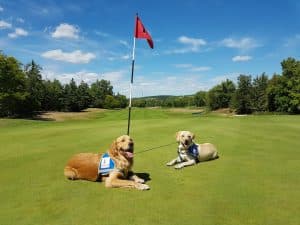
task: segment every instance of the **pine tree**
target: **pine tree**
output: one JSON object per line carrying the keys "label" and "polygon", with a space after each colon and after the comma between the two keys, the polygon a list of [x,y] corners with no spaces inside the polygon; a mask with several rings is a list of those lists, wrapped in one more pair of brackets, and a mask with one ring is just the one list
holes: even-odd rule
{"label": "pine tree", "polygon": [[262,112],[264,112],[268,110],[268,99],[267,95],[268,79],[267,75],[264,72],[261,76],[257,76],[253,81],[253,86],[252,101],[251,99],[253,111]]}
{"label": "pine tree", "polygon": [[250,114],[252,111],[251,99],[252,93],[252,84],[251,79],[252,81],[250,74],[249,76],[245,75],[240,75],[238,78],[238,86],[235,94],[235,98],[236,110],[238,114]]}
{"label": "pine tree", "polygon": [[79,106],[78,106],[80,110],[88,108],[91,102],[91,97],[89,88],[88,84],[86,84],[83,80],[78,87],[77,91],[78,101]]}
{"label": "pine tree", "polygon": [[24,69],[26,77],[26,89],[29,94],[24,103],[23,110],[24,114],[31,114],[42,109],[42,103],[44,87],[41,74],[41,67],[38,65],[32,60],[31,63],[27,64]]}
{"label": "pine tree", "polygon": [[42,110],[49,111],[47,110],[60,111],[63,109],[63,87],[59,81],[55,79],[56,80],[52,81],[48,80],[43,82],[44,89],[42,103]]}

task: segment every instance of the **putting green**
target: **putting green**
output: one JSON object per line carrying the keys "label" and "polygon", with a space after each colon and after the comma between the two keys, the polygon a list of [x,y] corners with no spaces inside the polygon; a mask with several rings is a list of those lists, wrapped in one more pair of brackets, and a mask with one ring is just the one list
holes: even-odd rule
{"label": "putting green", "polygon": [[[75,120],[66,120],[61,122],[49,121],[0,119],[0,178],[1,182],[0,195],[0,225],[64,224],[69,225],[75,224],[86,225],[100,224],[117,225],[146,225],[150,224],[177,225],[199,224],[203,225],[250,224],[294,225],[300,223],[298,213],[300,209],[300,181],[299,177],[300,163],[300,116],[273,115],[234,117],[194,113],[187,111],[174,112],[161,109],[132,109],[131,135],[135,142],[135,153],[135,159],[134,172],[147,174],[151,177],[147,183],[152,189],[148,191],[121,189],[106,189],[103,184],[83,181],[70,181],[64,178],[63,173],[64,165],[71,155],[80,152],[103,152],[107,150],[113,139],[127,132],[127,110],[96,112],[90,118]],[[175,132],[179,130],[192,130],[196,135],[196,142],[213,142],[221,154],[219,159],[178,170],[166,167],[165,163],[176,156]]]}

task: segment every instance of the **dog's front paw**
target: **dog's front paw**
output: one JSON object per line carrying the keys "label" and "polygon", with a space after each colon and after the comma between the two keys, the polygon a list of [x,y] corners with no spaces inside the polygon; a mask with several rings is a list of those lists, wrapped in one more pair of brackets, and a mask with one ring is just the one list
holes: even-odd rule
{"label": "dog's front paw", "polygon": [[166,162],[166,166],[172,166],[176,164],[176,160],[173,160],[167,163]]}
{"label": "dog's front paw", "polygon": [[145,183],[145,180],[141,178],[137,178],[136,177],[135,182],[139,183],[143,183],[141,184]]}
{"label": "dog's front paw", "polygon": [[173,167],[176,169],[180,169],[184,167],[184,165],[178,164],[177,165]]}
{"label": "dog's front paw", "polygon": [[148,185],[140,183],[136,183],[135,187],[137,188],[135,189],[142,190],[149,190],[150,188]]}

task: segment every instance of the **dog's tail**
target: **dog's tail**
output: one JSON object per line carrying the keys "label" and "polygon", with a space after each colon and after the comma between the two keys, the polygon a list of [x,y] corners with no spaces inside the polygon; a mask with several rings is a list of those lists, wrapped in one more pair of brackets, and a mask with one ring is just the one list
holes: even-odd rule
{"label": "dog's tail", "polygon": [[64,169],[64,174],[68,179],[73,180],[74,180],[78,179],[78,173],[76,169],[69,166],[66,166]]}

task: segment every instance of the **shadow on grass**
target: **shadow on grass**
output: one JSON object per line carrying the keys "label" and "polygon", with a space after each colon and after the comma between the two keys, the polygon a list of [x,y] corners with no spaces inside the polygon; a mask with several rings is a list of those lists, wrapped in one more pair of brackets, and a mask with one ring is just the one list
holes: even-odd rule
{"label": "shadow on grass", "polygon": [[145,182],[150,181],[151,180],[150,175],[149,173],[135,173],[137,176],[145,180]]}
{"label": "shadow on grass", "polygon": [[46,113],[42,113],[34,115],[29,118],[25,118],[31,120],[48,121],[55,121],[55,120],[54,118],[46,117],[42,116]]}
{"label": "shadow on grass", "polygon": [[47,121],[55,121],[55,119],[48,117],[45,116],[47,112],[34,112],[30,114],[18,115],[16,115],[7,117],[5,118],[18,119],[32,120]]}
{"label": "shadow on grass", "polygon": [[201,163],[201,164],[210,162],[211,161],[218,160],[220,157],[218,154],[215,158],[206,160],[205,161],[201,161],[199,162],[198,160],[197,164]]}

